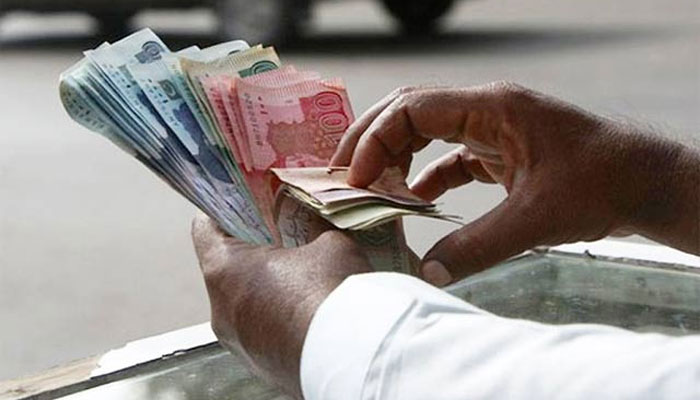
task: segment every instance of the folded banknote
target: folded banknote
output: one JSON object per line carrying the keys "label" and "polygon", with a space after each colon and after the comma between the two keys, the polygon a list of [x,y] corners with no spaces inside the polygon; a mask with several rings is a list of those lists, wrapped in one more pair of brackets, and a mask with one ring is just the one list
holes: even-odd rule
{"label": "folded banknote", "polygon": [[[193,46],[173,53],[150,29],[144,29],[114,43],[105,43],[84,53],[85,57],[61,75],[59,89],[62,102],[69,115],[81,125],[104,136],[143,164],[174,189],[215,220],[228,234],[251,243],[296,246],[309,242],[324,230],[337,227],[366,231],[353,234],[367,251],[377,269],[411,272],[415,257],[406,246],[400,216],[418,214],[438,217],[435,206],[410,195],[405,188],[384,187],[382,179],[366,190],[351,188],[344,183],[343,170],[327,174],[336,185],[344,184],[341,190],[322,193],[312,189],[327,183],[327,178],[313,168],[326,167],[342,136],[354,118],[346,88],[339,78],[324,78],[318,73],[283,64],[272,47],[252,46],[239,40],[204,48]],[[275,201],[275,192],[270,183],[270,170],[283,171],[290,168],[297,176],[311,181],[311,185],[290,186],[288,202]],[[297,175],[306,167],[316,175]]]}
{"label": "folded banknote", "polygon": [[321,217],[339,229],[364,230],[373,228],[400,217],[412,215],[454,220],[455,217],[443,215],[433,203],[425,201],[414,194],[407,187],[401,170],[397,168],[389,168],[371,185],[366,189],[353,187],[347,184],[348,168],[302,168],[270,169],[273,175],[272,190],[277,193],[277,199],[282,195],[287,195],[306,205]]}

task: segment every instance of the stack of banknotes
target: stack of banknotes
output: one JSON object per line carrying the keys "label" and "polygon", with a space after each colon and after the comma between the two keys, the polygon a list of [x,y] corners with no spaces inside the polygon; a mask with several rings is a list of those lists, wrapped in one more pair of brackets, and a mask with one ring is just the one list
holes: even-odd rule
{"label": "stack of banknotes", "polygon": [[[364,229],[353,234],[366,251],[377,269],[411,272],[413,255],[407,249],[399,216],[412,214],[439,215],[433,205],[410,195],[401,177],[389,176],[390,186],[381,188],[376,197],[368,196],[374,189],[362,190],[346,186],[331,194],[332,198],[318,197],[316,188],[331,176],[336,184],[344,184],[344,172],[326,168],[342,135],[354,119],[345,86],[339,78],[325,79],[315,72],[282,65],[273,47],[251,46],[243,41],[228,42],[202,49],[194,46],[173,53],[151,30],[145,28],[115,43],[108,43],[84,52],[85,57],[61,75],[60,97],[69,115],[83,126],[104,136],[145,165],[174,189],[218,222],[226,233],[251,243],[297,246],[308,242],[333,225],[343,228]],[[271,183],[272,168],[280,176],[295,179],[294,190],[277,190]],[[313,177],[303,171],[315,166]],[[288,196],[276,196],[281,191]]]}

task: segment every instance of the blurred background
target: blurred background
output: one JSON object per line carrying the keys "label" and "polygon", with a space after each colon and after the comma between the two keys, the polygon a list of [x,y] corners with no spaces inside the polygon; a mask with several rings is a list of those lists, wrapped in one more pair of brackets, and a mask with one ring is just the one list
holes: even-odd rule
{"label": "blurred background", "polygon": [[[121,345],[127,341],[206,321],[209,317],[207,300],[189,238],[189,223],[196,210],[139,164],[104,139],[75,124],[64,112],[56,92],[59,74],[82,57],[81,51],[144,26],[152,27],[174,49],[194,44],[205,45],[234,37],[278,46],[283,61],[345,79],[357,114],[398,86],[424,83],[464,86],[506,79],[558,96],[601,114],[634,120],[672,138],[693,139],[700,125],[700,2],[694,0],[659,1],[655,0],[581,1],[559,0],[384,1],[222,0],[207,8],[196,0],[130,1],[0,0],[0,380],[12,378]],[[499,202],[505,194],[497,188],[475,183],[445,196],[443,208],[472,220]],[[410,219],[406,222],[408,241],[420,255],[454,226],[440,222]],[[418,156],[412,174],[450,147],[436,142]],[[186,10],[140,10],[160,6],[179,8],[196,6]],[[41,13],[13,10],[20,7],[61,13]]]}

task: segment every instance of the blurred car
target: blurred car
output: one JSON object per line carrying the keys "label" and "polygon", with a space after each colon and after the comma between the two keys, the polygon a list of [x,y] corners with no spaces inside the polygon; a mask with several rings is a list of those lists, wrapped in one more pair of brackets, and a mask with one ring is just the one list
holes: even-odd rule
{"label": "blurred car", "polygon": [[[199,7],[212,7],[219,19],[218,31],[221,39],[244,39],[252,43],[272,43],[277,44],[287,41],[295,36],[309,19],[314,0],[0,0],[0,15],[10,11],[52,12],[81,11],[88,13],[98,20],[102,33],[107,36],[119,36],[128,30],[128,21],[139,11],[149,9],[181,9]],[[453,4],[454,0],[380,0],[390,14],[395,17],[406,32],[415,33],[428,32],[435,28],[440,18],[448,12]]]}

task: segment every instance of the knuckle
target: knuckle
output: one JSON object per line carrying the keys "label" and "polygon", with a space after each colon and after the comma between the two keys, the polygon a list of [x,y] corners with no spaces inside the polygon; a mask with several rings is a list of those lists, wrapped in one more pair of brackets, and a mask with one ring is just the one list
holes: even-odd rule
{"label": "knuckle", "polygon": [[391,93],[392,97],[397,98],[403,95],[416,91],[418,88],[417,86],[413,86],[409,85],[410,86],[403,86],[396,89]]}
{"label": "knuckle", "polygon": [[396,110],[400,112],[404,112],[407,110],[407,106],[411,99],[413,95],[410,93],[403,93],[396,97],[394,102]]}
{"label": "knuckle", "polygon": [[425,93],[414,93],[403,94],[396,98],[391,107],[391,111],[393,115],[393,121],[396,123],[401,123],[406,125],[413,130],[414,121],[418,114],[420,114],[421,102],[424,99]]}
{"label": "knuckle", "polygon": [[412,90],[407,90],[397,95],[394,99],[392,106],[396,111],[403,112],[408,112],[410,108],[414,107],[424,101],[429,101],[430,98],[434,97],[431,92]]}
{"label": "knuckle", "polygon": [[513,102],[525,99],[525,98],[529,97],[530,90],[516,83],[509,81],[497,81],[490,84],[490,89],[496,96],[504,101],[509,102]]}
{"label": "knuckle", "polygon": [[516,120],[523,110],[528,108],[533,102],[536,96],[533,91],[518,84],[508,81],[498,81],[490,84],[490,90],[502,106],[501,110],[506,121],[511,121]]}

